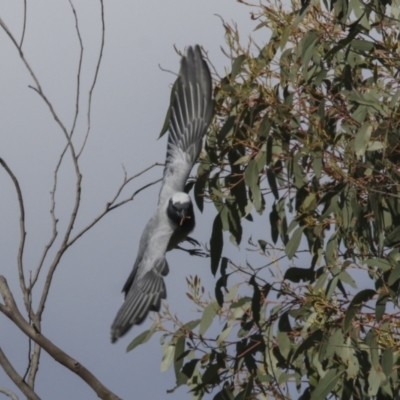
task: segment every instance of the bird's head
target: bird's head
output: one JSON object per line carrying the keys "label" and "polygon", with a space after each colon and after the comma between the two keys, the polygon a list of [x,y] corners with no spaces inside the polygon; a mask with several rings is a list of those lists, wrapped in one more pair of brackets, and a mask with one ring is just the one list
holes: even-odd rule
{"label": "bird's head", "polygon": [[193,205],[190,198],[187,193],[181,192],[176,193],[170,198],[167,209],[167,214],[170,220],[174,222],[178,226],[185,230],[191,231],[194,227],[195,223],[195,219],[193,209]]}

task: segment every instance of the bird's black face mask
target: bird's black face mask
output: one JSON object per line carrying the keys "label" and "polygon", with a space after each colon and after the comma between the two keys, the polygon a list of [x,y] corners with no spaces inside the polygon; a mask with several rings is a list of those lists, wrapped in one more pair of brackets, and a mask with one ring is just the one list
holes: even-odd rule
{"label": "bird's black face mask", "polygon": [[172,203],[172,197],[169,201],[167,210],[167,214],[170,220],[174,222],[178,227],[186,231],[186,230],[191,231],[194,227],[195,223],[195,219],[193,210],[193,206],[191,202],[186,202],[182,203],[178,202]]}

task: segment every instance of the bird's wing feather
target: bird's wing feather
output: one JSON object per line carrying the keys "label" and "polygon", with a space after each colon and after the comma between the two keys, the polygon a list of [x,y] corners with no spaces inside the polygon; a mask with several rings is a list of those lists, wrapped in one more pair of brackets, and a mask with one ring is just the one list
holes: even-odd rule
{"label": "bird's wing feather", "polygon": [[207,64],[202,57],[200,48],[196,46],[195,48],[189,47],[186,56],[182,58],[181,69],[175,86],[175,92],[170,111],[169,133],[166,160],[162,185],[160,193],[159,204],[163,204],[173,193],[183,191],[185,185],[191,170],[199,155],[202,144],[202,139],[211,121],[213,108],[211,77]]}
{"label": "bird's wing feather", "polygon": [[150,310],[155,311],[159,311],[161,300],[166,298],[166,290],[164,281],[162,277],[168,273],[168,265],[164,257],[156,261],[153,268],[145,273],[140,279],[134,280],[133,284],[126,297],[125,300],[118,313],[111,328],[111,341],[114,342],[128,331],[132,325],[142,323]]}

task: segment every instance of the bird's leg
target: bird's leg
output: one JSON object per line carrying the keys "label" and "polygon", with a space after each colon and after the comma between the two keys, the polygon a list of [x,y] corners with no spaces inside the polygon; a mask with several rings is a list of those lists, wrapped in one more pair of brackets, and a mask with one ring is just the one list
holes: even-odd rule
{"label": "bird's leg", "polygon": [[185,239],[185,241],[186,241],[193,245],[194,246],[199,246],[199,247],[201,246],[200,242],[199,242],[195,239],[189,236],[188,235]]}
{"label": "bird's leg", "polygon": [[197,256],[207,258],[205,257],[209,257],[209,254],[200,249],[186,249],[178,245],[177,247],[176,245],[176,249],[178,249],[186,252],[193,256]]}

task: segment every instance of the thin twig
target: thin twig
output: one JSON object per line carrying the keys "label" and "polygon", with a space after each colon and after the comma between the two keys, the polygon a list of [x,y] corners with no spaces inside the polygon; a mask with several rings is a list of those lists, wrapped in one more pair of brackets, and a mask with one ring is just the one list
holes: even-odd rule
{"label": "thin twig", "polygon": [[23,266],[23,256],[25,244],[26,235],[25,222],[25,211],[23,198],[21,189],[18,180],[12,171],[4,160],[5,159],[0,158],[0,164],[5,170],[8,174],[13,182],[17,195],[20,212],[20,239],[18,252],[17,256],[18,272],[20,285],[23,295],[26,309],[29,315],[31,314],[31,310],[29,306],[29,299],[28,292],[25,281]]}
{"label": "thin twig", "polygon": [[[100,398],[106,400],[121,400],[117,396],[108,389],[88,370],[76,360],[71,357],[60,348],[55,345],[48,339],[36,328],[28,323],[21,314],[16,304],[7,282],[3,276],[0,276],[0,293],[3,298],[5,304],[0,304],[0,312],[4,313],[22,332],[34,341],[58,362],[76,374],[89,385]],[[20,389],[24,385],[29,388],[21,379],[16,384]],[[28,398],[39,399],[38,397],[32,397],[28,396]],[[4,367],[0,358],[0,364]]]}
{"label": "thin twig", "polygon": [[[10,378],[21,391],[29,400],[40,400],[39,396],[24,382],[22,378],[14,368],[12,364],[11,364],[1,348],[0,349],[0,364],[4,370]],[[1,307],[5,307],[2,304]]]}
{"label": "thin twig", "polygon": [[156,166],[162,166],[163,164],[155,163],[133,176],[129,178],[125,177],[123,182],[112,200],[107,203],[105,209],[90,223],[78,233],[68,242],[68,246],[70,246],[86,232],[90,229],[103,218],[106,214],[128,202],[132,201],[135,197],[138,194],[145,189],[161,181],[162,178],[158,179],[143,186],[135,191],[130,197],[123,200],[118,203],[115,203],[124,188],[129,182],[143,174]]}
{"label": "thin twig", "polygon": [[79,158],[83,151],[87,142],[89,135],[91,127],[91,113],[92,97],[94,89],[96,84],[99,71],[103,54],[105,38],[105,28],[104,9],[104,5],[103,0],[100,0],[101,12],[102,32],[101,43],[98,61],[97,62],[95,73],[92,85],[89,91],[88,105],[87,118],[87,131],[85,137],[84,142],[80,150],[77,155],[77,158]]}
{"label": "thin twig", "polygon": [[13,392],[10,390],[3,387],[0,387],[0,393],[2,393],[9,397],[13,400],[19,400],[17,395]]}
{"label": "thin twig", "polygon": [[24,4],[23,21],[23,26],[21,38],[19,46],[22,50],[22,47],[25,35],[26,28],[27,14],[27,2],[28,1],[24,0]]}
{"label": "thin twig", "polygon": [[[28,380],[28,384],[33,390],[34,388],[36,375],[39,369],[39,363],[40,359],[41,349],[40,345],[38,343],[34,343],[34,349],[33,353],[30,357],[30,364],[31,366],[29,372]],[[30,341],[33,339],[29,339]]]}
{"label": "thin twig", "polygon": [[76,11],[72,2],[72,0],[68,0],[72,9],[74,15],[76,32],[79,41],[80,49],[80,53],[78,65],[77,78],[76,91],[75,110],[75,114],[70,134],[71,138],[75,129],[79,113],[80,88],[80,81],[82,64],[84,48],[83,49],[83,44],[79,28],[78,21],[78,17]]}

